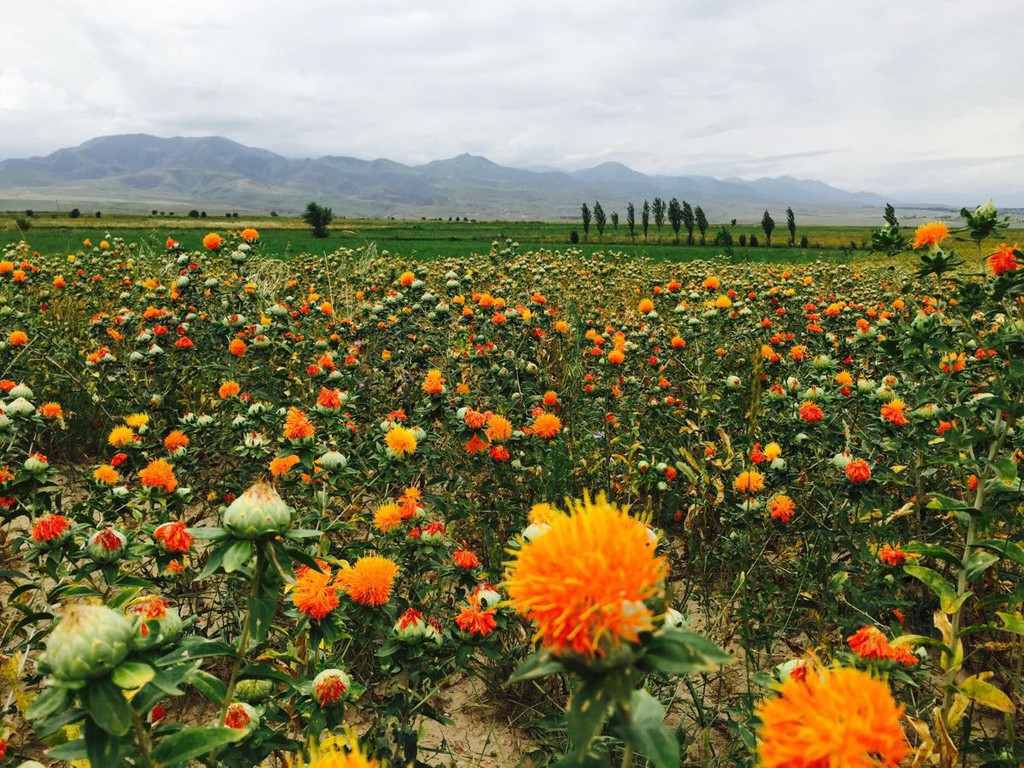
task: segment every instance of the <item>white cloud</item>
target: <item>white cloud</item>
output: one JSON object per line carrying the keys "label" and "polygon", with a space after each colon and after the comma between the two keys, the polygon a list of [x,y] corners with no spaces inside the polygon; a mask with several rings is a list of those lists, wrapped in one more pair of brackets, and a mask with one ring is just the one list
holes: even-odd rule
{"label": "white cloud", "polygon": [[0,67],[0,157],[45,153],[104,133],[144,131],[160,135],[218,134],[293,156],[336,154],[418,163],[470,151],[510,165],[578,167],[616,159],[645,172],[750,177],[788,174],[909,199],[951,199],[959,195],[1020,197],[1024,129],[1024,94],[1012,86],[1024,76],[1024,62],[998,41],[1000,32],[1024,26],[1024,5],[986,0],[968,4],[951,0],[817,0],[651,1],[632,7],[604,0],[436,0],[432,3],[239,0],[177,0],[173,3],[97,0],[84,4],[37,0],[5,11],[5,55]]}

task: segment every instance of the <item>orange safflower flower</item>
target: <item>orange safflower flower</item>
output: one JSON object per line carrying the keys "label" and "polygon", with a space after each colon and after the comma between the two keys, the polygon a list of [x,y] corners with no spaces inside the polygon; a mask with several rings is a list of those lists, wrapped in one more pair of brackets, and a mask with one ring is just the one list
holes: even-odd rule
{"label": "orange safflower flower", "polygon": [[907,666],[919,664],[919,659],[904,648],[898,647],[893,647],[883,633],[875,627],[869,626],[864,626],[846,640],[851,649],[862,658],[874,660],[890,659]]}
{"label": "orange safflower flower", "polygon": [[71,526],[70,521],[62,515],[58,514],[45,514],[36,520],[30,537],[37,542],[48,542],[60,538]]}
{"label": "orange safflower flower", "polygon": [[481,439],[478,435],[474,434],[465,444],[465,449],[468,454],[473,455],[486,451],[489,447],[487,442]]}
{"label": "orange safflower flower", "polygon": [[481,412],[473,409],[469,409],[465,412],[464,421],[467,427],[474,430],[483,428],[487,422],[488,418],[487,414]]}
{"label": "orange safflower flower", "polygon": [[164,545],[168,551],[178,553],[185,553],[189,551],[193,542],[193,538],[188,532],[185,525],[180,521],[174,521],[160,525],[154,530],[153,537]]}
{"label": "orange safflower flower", "polygon": [[762,474],[755,470],[747,470],[739,474],[733,481],[733,486],[736,491],[743,493],[753,494],[759,492],[764,488],[764,478]]}
{"label": "orange safflower flower", "polygon": [[52,402],[41,405],[40,412],[43,417],[53,419],[60,419],[64,417],[62,406],[57,403]]}
{"label": "orange safflower flower", "polygon": [[898,545],[894,546],[887,543],[880,547],[877,554],[879,561],[887,565],[894,567],[898,567],[902,565],[910,558],[910,554],[901,550]]}
{"label": "orange safflower flower", "polygon": [[950,374],[958,372],[964,369],[966,361],[965,353],[961,352],[959,353],[949,352],[940,359],[939,368],[942,372]]}
{"label": "orange safflower flower", "polygon": [[317,403],[321,408],[335,409],[340,408],[342,402],[341,391],[337,389],[327,388],[321,388],[319,395],[318,393]]}
{"label": "orange safflower flower", "polygon": [[378,607],[387,603],[390,597],[394,581],[399,569],[398,565],[386,557],[374,555],[361,557],[351,567],[343,569],[339,572],[337,580],[347,594],[353,601],[365,606]]}
{"label": "orange safflower flower", "polygon": [[550,407],[557,405],[559,401],[557,393],[551,390],[549,390],[544,393],[543,398],[543,402],[545,406]]}
{"label": "orange safflower flower", "polygon": [[311,618],[317,620],[321,620],[331,613],[341,603],[337,593],[340,587],[332,583],[331,569],[325,563],[317,561],[320,571],[304,566],[297,569],[295,573],[296,581],[290,592],[290,598],[299,611]]}
{"label": "orange safflower flower", "polygon": [[393,502],[389,502],[378,507],[374,514],[374,526],[382,533],[387,533],[397,528],[404,518],[402,508],[397,504]]}
{"label": "orange safflower flower", "polygon": [[9,333],[8,342],[13,346],[22,346],[28,343],[28,336],[24,331],[16,330]]}
{"label": "orange safflower flower", "polygon": [[244,356],[247,351],[247,345],[241,339],[235,338],[229,343],[228,350],[231,355],[238,357]]}
{"label": "orange safflower flower", "polygon": [[759,765],[765,768],[826,768],[830,766],[896,768],[911,750],[899,723],[904,708],[897,706],[886,683],[861,670],[837,668],[810,671],[800,679],[792,676],[778,688],[778,695],[760,703],[754,713],[760,719],[758,753]]}
{"label": "orange safflower flower", "polygon": [[119,474],[113,466],[109,465],[102,465],[93,471],[93,479],[98,482],[107,485],[113,485],[119,482],[120,478]]}
{"label": "orange safflower flower", "polygon": [[239,394],[241,388],[235,381],[227,381],[222,383],[218,391],[218,394],[221,399],[229,399]]}
{"label": "orange safflower flower", "polygon": [[610,364],[617,365],[623,363],[625,355],[620,349],[616,348],[611,350],[608,354],[607,359]]}
{"label": "orange safflower flower", "polygon": [[108,441],[111,446],[120,447],[130,444],[134,441],[135,435],[132,429],[127,426],[117,426],[112,429],[108,437]]}
{"label": "orange safflower flower", "polygon": [[821,421],[824,417],[824,412],[815,402],[807,401],[800,406],[799,412],[802,419],[807,423],[816,423]]}
{"label": "orange safflower flower", "polygon": [[562,424],[560,419],[553,414],[544,412],[538,415],[534,420],[530,428],[530,432],[544,439],[550,439],[556,436],[562,430]]}
{"label": "orange safflower flower", "polygon": [[164,443],[165,448],[172,454],[179,449],[189,445],[189,439],[183,431],[179,430],[174,430],[166,436]]}
{"label": "orange safflower flower", "polygon": [[907,425],[908,421],[904,413],[906,406],[905,402],[897,398],[881,407],[880,414],[882,418],[897,426]]}
{"label": "orange safflower flower", "polygon": [[139,473],[140,482],[145,486],[163,489],[166,493],[171,493],[176,489],[178,484],[173,472],[172,466],[165,459],[157,459],[152,461],[144,468]]}
{"label": "orange safflower flower", "polygon": [[478,597],[471,599],[455,619],[457,625],[464,633],[486,637],[497,628],[495,616],[496,611],[495,607],[485,609],[481,607]]}
{"label": "orange safflower flower", "polygon": [[667,567],[665,558],[657,555],[646,526],[606,500],[602,493],[594,502],[587,497],[570,505],[570,514],[553,516],[547,531],[523,544],[507,567],[506,582],[512,608],[536,625],[536,635],[545,647],[556,653],[574,653],[591,660],[614,652],[619,645],[639,642],[639,633],[654,630],[653,612],[644,601],[663,594]]}
{"label": "orange safflower flower", "polygon": [[913,249],[918,249],[926,245],[931,246],[938,246],[949,234],[948,226],[942,222],[933,222],[918,227],[915,233],[915,238],[913,244]]}
{"label": "orange safflower flower", "polygon": [[647,314],[654,310],[654,304],[652,300],[648,299],[642,299],[639,303],[637,309],[641,314]]}
{"label": "orange safflower flower", "polygon": [[487,421],[487,428],[485,432],[487,439],[494,443],[500,443],[509,439],[512,434],[512,423],[507,419],[498,415],[492,414]]}
{"label": "orange safflower flower", "polygon": [[259,235],[258,231],[254,228],[244,228],[241,233],[241,239],[247,242],[251,243],[259,240]]}
{"label": "orange safflower flower", "polygon": [[207,249],[213,251],[218,249],[222,244],[222,238],[216,233],[211,232],[204,236],[202,243]]}
{"label": "orange safflower flower", "polygon": [[437,369],[431,369],[427,374],[422,386],[423,391],[428,394],[437,395],[442,394],[445,390],[444,382],[442,372]]}
{"label": "orange safflower flower", "polygon": [[1017,250],[1017,246],[1010,247],[1004,243],[1000,245],[998,249],[987,257],[988,263],[997,277],[1007,271],[1013,271],[1019,268],[1014,251]]}
{"label": "orange safflower flower", "polygon": [[768,504],[768,508],[772,519],[776,519],[782,522],[788,522],[795,515],[795,503],[789,496],[779,494],[773,497]]}
{"label": "orange safflower flower", "polygon": [[305,439],[313,436],[316,431],[305,413],[295,407],[291,407],[288,411],[285,422],[283,434],[286,439],[295,440]]}
{"label": "orange safflower flower", "polygon": [[844,470],[847,477],[852,483],[864,483],[871,479],[871,468],[867,461],[858,458],[851,461],[847,464]]}
{"label": "orange safflower flower", "polygon": [[399,282],[403,287],[407,287],[411,285],[415,280],[415,274],[411,271],[404,271],[399,277]]}
{"label": "orange safflower flower", "polygon": [[272,459],[269,465],[270,472],[275,477],[279,477],[287,473],[290,469],[302,460],[296,455],[289,455],[283,457]]}
{"label": "orange safflower flower", "polygon": [[402,426],[394,425],[388,431],[385,435],[385,441],[387,448],[387,453],[394,458],[402,458],[415,452],[417,448],[417,441],[415,436],[412,431]]}
{"label": "orange safflower flower", "polygon": [[480,565],[479,559],[475,553],[467,549],[463,548],[456,551],[453,556],[454,563],[457,567],[469,570],[476,568]]}

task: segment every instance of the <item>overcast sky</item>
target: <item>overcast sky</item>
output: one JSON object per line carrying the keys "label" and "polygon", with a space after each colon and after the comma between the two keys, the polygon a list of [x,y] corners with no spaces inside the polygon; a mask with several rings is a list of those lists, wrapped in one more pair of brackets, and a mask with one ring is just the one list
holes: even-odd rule
{"label": "overcast sky", "polygon": [[638,4],[595,0],[451,0],[348,2],[335,0],[31,0],[2,3],[3,54],[0,60],[0,158],[43,154],[104,134],[138,132],[167,136],[221,135],[292,157],[332,154],[420,163],[469,151],[512,166],[575,169],[614,159],[646,173],[756,177],[790,175],[909,200],[974,204],[992,195],[998,204],[1024,205],[1024,59],[1016,48],[1024,25],[1024,3],[1013,0],[647,0]]}

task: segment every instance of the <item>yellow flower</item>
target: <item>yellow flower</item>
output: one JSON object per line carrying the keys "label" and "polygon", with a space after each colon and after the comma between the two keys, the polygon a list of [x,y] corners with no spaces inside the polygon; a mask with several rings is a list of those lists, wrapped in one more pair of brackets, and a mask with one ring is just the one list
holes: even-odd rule
{"label": "yellow flower", "polygon": [[114,447],[121,447],[129,444],[134,441],[135,435],[132,429],[127,426],[117,426],[112,429],[108,437],[109,444]]}
{"label": "yellow flower", "polygon": [[388,455],[396,458],[400,458],[415,453],[417,446],[417,441],[415,436],[409,429],[395,424],[386,434],[385,439]]}
{"label": "yellow flower", "polygon": [[124,422],[130,427],[137,429],[147,425],[149,421],[149,415],[142,413],[137,413],[124,417]]}

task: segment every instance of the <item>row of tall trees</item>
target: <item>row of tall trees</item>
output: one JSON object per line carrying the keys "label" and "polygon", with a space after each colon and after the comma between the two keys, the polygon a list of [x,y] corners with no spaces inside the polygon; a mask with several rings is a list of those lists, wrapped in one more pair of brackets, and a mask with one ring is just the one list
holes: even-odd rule
{"label": "row of tall trees", "polygon": [[[660,239],[662,229],[667,219],[674,233],[674,243],[680,243],[680,230],[685,228],[687,245],[694,245],[694,230],[698,232],[701,246],[707,243],[706,234],[710,225],[702,206],[692,207],[689,202],[673,198],[667,203],[657,196],[652,203],[645,199],[642,206],[640,222],[643,240],[646,244],[652,217]],[[585,241],[589,239],[589,233],[592,222],[597,230],[599,238],[603,238],[608,219],[600,202],[596,201],[591,209],[585,201],[581,207],[581,218]],[[636,241],[636,211],[633,202],[628,202],[626,210],[626,225],[631,241]],[[789,206],[786,211],[789,246],[796,246],[796,229],[795,214]],[[761,223],[769,248],[775,223],[769,211],[765,210]],[[610,218],[614,230],[618,231],[619,217],[618,212],[612,212]]]}

